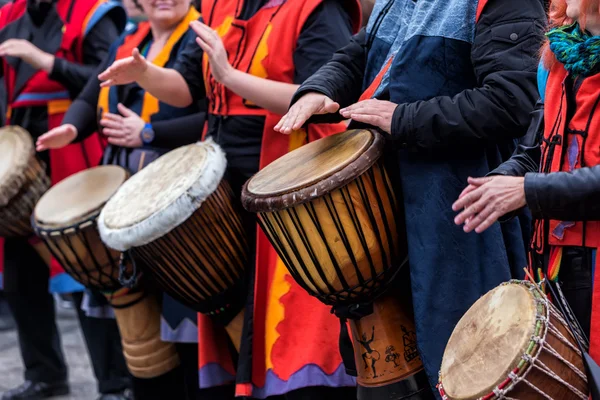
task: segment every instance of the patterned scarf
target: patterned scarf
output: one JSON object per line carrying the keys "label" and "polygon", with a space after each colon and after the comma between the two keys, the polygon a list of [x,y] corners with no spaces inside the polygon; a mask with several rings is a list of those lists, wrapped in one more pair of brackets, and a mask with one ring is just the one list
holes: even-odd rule
{"label": "patterned scarf", "polygon": [[555,55],[558,61],[563,64],[566,70],[572,75],[586,77],[598,72],[598,65],[600,61],[600,36],[591,36],[581,29],[576,22],[575,24],[556,28],[550,31],[546,34],[550,43],[550,49]]}

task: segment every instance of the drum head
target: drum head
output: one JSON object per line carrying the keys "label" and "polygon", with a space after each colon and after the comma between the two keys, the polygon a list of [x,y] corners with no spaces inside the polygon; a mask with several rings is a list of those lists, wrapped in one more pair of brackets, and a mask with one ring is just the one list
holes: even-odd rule
{"label": "drum head", "polygon": [[446,394],[452,399],[476,399],[490,393],[509,376],[510,372],[516,367],[525,353],[534,333],[536,314],[536,307],[534,297],[529,291],[529,287],[521,284],[511,283],[499,287],[489,292],[475,303],[462,318],[455,328],[447,345],[442,361],[440,377]]}
{"label": "drum head", "polygon": [[102,207],[125,181],[128,174],[126,170],[120,167],[112,166],[101,166],[82,171],[67,178],[57,184],[44,194],[36,206],[34,212],[34,217],[37,224],[44,228],[54,229],[64,228],[84,221],[94,214],[99,212]]}
{"label": "drum head", "polygon": [[34,153],[33,141],[29,133],[25,130],[16,126],[0,127],[0,147],[1,151],[0,164],[0,206],[6,205],[18,192],[21,186],[20,182],[25,178],[24,174]]}
{"label": "drum head", "polygon": [[[383,140],[378,133],[368,130],[350,130],[309,143],[287,154],[268,165],[248,181],[245,187],[243,197],[244,207],[253,212],[272,211],[301,203],[341,187],[368,169],[379,159],[383,146]],[[276,197],[282,197],[279,201]]]}
{"label": "drum head", "polygon": [[162,236],[185,221],[193,212],[199,208],[204,200],[216,190],[224,174],[226,166],[225,155],[215,143],[209,140],[176,149],[160,157],[135,175],[124,184],[104,208],[99,219],[99,227],[102,238],[108,246],[121,251],[148,243]]}

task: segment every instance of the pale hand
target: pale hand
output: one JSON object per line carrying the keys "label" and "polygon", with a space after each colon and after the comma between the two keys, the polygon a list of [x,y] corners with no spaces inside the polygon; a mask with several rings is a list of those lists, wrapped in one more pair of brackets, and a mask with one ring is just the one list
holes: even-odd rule
{"label": "pale hand", "polygon": [[392,102],[373,99],[369,99],[354,104],[341,110],[340,113],[343,117],[359,122],[378,127],[386,133],[391,134],[391,129],[393,114],[398,105]]}
{"label": "pale hand", "polygon": [[146,59],[142,56],[137,48],[132,51],[132,56],[116,61],[98,76],[98,78],[101,82],[101,87],[106,87],[129,84],[137,81],[146,71],[148,67]]}
{"label": "pale hand", "polygon": [[227,86],[227,79],[234,71],[234,69],[229,62],[227,51],[226,51],[221,38],[218,33],[206,25],[198,21],[192,21],[190,26],[198,36],[196,40],[197,43],[208,57],[211,70],[210,69],[211,74],[217,82],[221,83]]}
{"label": "pale hand", "polygon": [[462,192],[457,201],[453,204],[452,209],[455,211],[463,210],[454,220],[457,225],[464,225],[464,232],[470,232],[473,230],[478,233],[485,231],[501,217],[509,212],[520,209],[526,205],[526,198],[523,177],[492,176],[484,178],[468,178],[469,186]]}
{"label": "pale hand", "polygon": [[103,114],[100,124],[103,127],[102,132],[107,137],[110,144],[122,147],[126,147],[133,148],[142,146],[141,133],[146,123],[134,112],[118,103],[118,110],[122,115],[107,113]]}
{"label": "pale hand", "polygon": [[9,56],[19,58],[37,70],[42,70],[50,74],[54,65],[54,56],[41,50],[30,42],[22,39],[10,39],[0,44],[0,57],[5,57]]}
{"label": "pale hand", "polygon": [[316,93],[307,93],[298,100],[281,119],[274,129],[279,132],[285,134],[289,134],[296,130],[300,129],[313,115],[320,115],[337,112],[341,106],[328,97],[320,93]]}
{"label": "pale hand", "polygon": [[55,128],[37,138],[36,151],[40,152],[49,149],[58,149],[66,146],[72,142],[77,136],[78,132],[74,125],[66,124]]}

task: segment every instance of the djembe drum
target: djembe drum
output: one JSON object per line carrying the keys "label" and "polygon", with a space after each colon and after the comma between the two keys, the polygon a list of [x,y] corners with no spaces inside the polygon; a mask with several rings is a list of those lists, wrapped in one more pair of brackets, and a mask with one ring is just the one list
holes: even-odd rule
{"label": "djembe drum", "polygon": [[[0,127],[0,147],[2,156],[0,158],[0,237],[30,237],[34,235],[30,222],[30,218],[36,203],[43,194],[50,186],[50,180],[46,173],[44,165],[36,158],[33,142],[30,134],[25,130],[17,126]],[[50,254],[42,242],[38,241],[29,241],[46,263],[50,265]]]}
{"label": "djembe drum", "polygon": [[37,203],[32,218],[32,224],[36,233],[45,243],[52,254],[70,275],[84,285],[104,293],[113,307],[121,335],[124,355],[130,372],[138,378],[150,378],[162,375],[179,365],[179,357],[173,344],[160,342],[160,307],[156,298],[142,289],[130,290],[123,289],[119,281],[119,253],[109,249],[102,243],[97,228],[97,221],[100,211],[108,199],[112,196],[128,177],[127,171],[117,166],[101,166],[79,172],[65,179],[50,189]]}
{"label": "djembe drum", "polygon": [[232,190],[223,178],[226,166],[225,156],[221,149],[210,140],[178,148],[158,158],[126,182],[104,207],[99,219],[99,227],[103,241],[111,248],[130,253],[132,260],[140,260],[161,289],[177,300],[201,313],[211,315],[224,325],[234,344],[239,349],[243,319],[243,308],[246,293],[245,276],[248,249],[240,216],[234,202]]}
{"label": "djembe drum", "polygon": [[358,370],[359,395],[360,399],[371,398],[406,399],[418,397],[428,398],[432,396],[417,349],[411,306],[394,296],[381,297],[407,257],[406,246],[398,231],[403,228],[396,200],[382,160],[384,139],[372,130],[352,130],[315,141],[289,153],[270,164],[248,181],[243,188],[242,203],[247,210],[258,213],[261,227],[295,280],[312,295],[338,310],[364,303],[372,304],[372,313],[361,318],[351,318],[356,366]]}
{"label": "djembe drum", "polygon": [[464,400],[469,399],[575,399],[588,399],[588,386],[582,356],[574,337],[563,317],[549,301],[536,285],[523,281],[511,281],[492,290],[482,297],[469,309],[456,326],[449,340],[443,357],[438,388],[444,399]]}

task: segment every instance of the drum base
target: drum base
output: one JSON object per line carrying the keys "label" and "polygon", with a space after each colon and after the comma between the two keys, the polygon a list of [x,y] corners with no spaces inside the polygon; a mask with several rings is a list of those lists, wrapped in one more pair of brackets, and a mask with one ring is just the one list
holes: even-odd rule
{"label": "drum base", "polygon": [[396,383],[379,387],[364,387],[359,385],[357,389],[358,395],[358,400],[434,400],[435,397],[429,384],[425,371],[423,370],[406,379]]}
{"label": "drum base", "polygon": [[134,377],[141,378],[153,378],[165,374],[178,366],[180,361],[174,344],[161,341],[160,332],[160,305],[155,297],[141,292],[135,292],[117,298],[109,299],[114,308],[115,315],[121,336],[124,356],[129,370]]}
{"label": "drum base", "polygon": [[352,320],[351,325],[354,342],[355,361],[358,374],[357,381],[358,385],[365,387],[384,387],[405,380],[423,370],[423,365],[417,349],[415,329],[410,307],[404,304],[395,296],[385,296],[374,302],[373,307],[373,313],[358,320]]}

